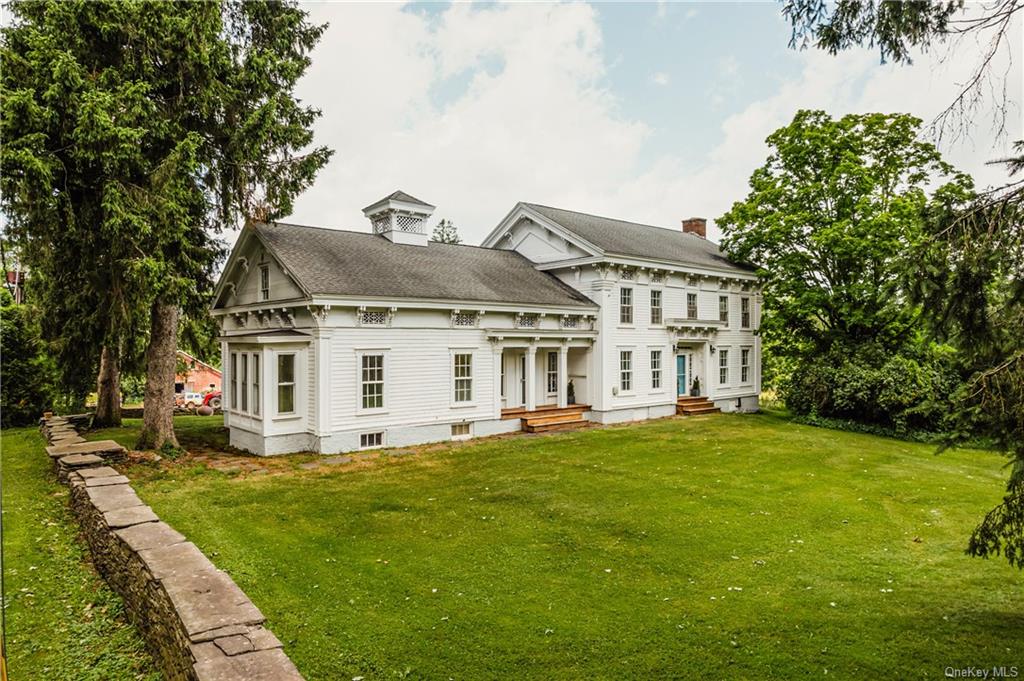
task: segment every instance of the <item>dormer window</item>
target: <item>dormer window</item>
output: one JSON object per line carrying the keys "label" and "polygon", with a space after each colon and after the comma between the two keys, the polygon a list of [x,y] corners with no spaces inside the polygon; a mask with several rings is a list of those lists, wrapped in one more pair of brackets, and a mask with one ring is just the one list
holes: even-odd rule
{"label": "dormer window", "polygon": [[270,297],[270,288],[269,265],[261,265],[259,268],[259,301],[267,301]]}

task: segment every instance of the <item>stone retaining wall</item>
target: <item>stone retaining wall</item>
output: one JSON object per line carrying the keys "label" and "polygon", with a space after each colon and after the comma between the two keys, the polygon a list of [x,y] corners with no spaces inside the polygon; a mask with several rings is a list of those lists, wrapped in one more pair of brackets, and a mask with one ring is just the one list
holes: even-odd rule
{"label": "stone retaining wall", "polygon": [[112,441],[72,442],[65,419],[50,416],[41,420],[41,431],[54,444],[47,449],[59,478],[70,486],[70,506],[79,523],[98,571],[125,602],[129,616],[141,632],[159,668],[168,680],[211,681],[287,681],[303,679],[272,632],[264,627],[265,617],[225,572],[217,569],[190,541],[161,520],[138,498],[128,479],[106,464],[124,459],[124,448]]}

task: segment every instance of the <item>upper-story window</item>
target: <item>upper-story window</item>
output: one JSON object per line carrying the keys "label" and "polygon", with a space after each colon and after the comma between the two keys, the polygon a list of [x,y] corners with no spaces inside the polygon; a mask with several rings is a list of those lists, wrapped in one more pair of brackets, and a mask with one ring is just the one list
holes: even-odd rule
{"label": "upper-story window", "polygon": [[729,320],[729,300],[728,296],[719,296],[719,320],[724,323],[728,324]]}
{"label": "upper-story window", "polygon": [[259,281],[260,285],[259,296],[259,301],[267,301],[270,297],[270,286],[269,265],[261,265],[259,268]]}
{"label": "upper-story window", "polygon": [[633,324],[633,288],[624,287],[620,289],[620,323],[625,324]]}
{"label": "upper-story window", "polygon": [[751,326],[750,297],[743,297],[741,300],[741,328],[745,329],[749,329]]}
{"label": "upper-story window", "polygon": [[687,318],[692,319],[697,319],[697,293],[687,293]]}
{"label": "upper-story window", "polygon": [[663,322],[662,307],[662,290],[650,290],[650,325],[661,325]]}

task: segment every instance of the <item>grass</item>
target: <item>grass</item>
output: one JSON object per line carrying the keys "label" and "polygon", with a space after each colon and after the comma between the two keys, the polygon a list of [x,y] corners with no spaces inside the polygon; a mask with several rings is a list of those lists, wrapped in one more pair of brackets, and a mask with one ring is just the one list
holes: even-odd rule
{"label": "grass", "polygon": [[60,680],[159,679],[138,632],[125,619],[122,601],[110,591],[88,563],[87,552],[77,536],[77,527],[67,508],[67,490],[56,482],[44,451],[44,440],[35,428],[5,429],[0,436],[3,478],[3,525],[6,633],[11,678]]}
{"label": "grass", "polygon": [[[945,667],[1020,665],[1024,654],[1024,579],[1001,560],[984,561],[963,555],[966,538],[983,513],[997,502],[1006,481],[1001,458],[990,452],[959,450],[936,456],[931,446],[793,424],[775,415],[675,419],[547,436],[518,437],[424,448],[416,457],[377,457],[341,466],[298,470],[310,455],[269,461],[269,475],[220,472],[188,458],[129,470],[142,497],[232,576],[262,610],[298,667],[309,679],[392,678],[550,678],[797,677],[942,677]],[[205,446],[224,435],[214,418],[181,422],[182,441]]]}

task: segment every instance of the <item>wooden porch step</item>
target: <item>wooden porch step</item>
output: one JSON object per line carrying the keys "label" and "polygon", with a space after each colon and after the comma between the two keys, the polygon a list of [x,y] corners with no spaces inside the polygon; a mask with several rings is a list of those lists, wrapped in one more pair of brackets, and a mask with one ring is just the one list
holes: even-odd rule
{"label": "wooden porch step", "polygon": [[709,403],[707,406],[677,406],[677,414],[692,415],[699,415],[715,413],[719,413],[720,409]]}
{"label": "wooden porch step", "polygon": [[559,414],[570,413],[574,414],[584,412],[590,410],[590,405],[575,404],[560,409],[557,405],[545,405],[539,406],[532,411],[528,411],[524,408],[519,408],[503,409],[501,417],[504,420],[518,418],[525,419],[533,417],[549,416]]}
{"label": "wooden porch step", "polygon": [[707,396],[677,396],[677,404],[697,403],[702,402],[708,402],[710,401]]}
{"label": "wooden porch step", "polygon": [[575,429],[587,424],[587,420],[582,418],[575,418],[577,419],[565,420],[548,423],[536,424],[532,421],[528,422],[524,425],[524,431],[531,433],[546,432]]}
{"label": "wooden porch step", "polygon": [[583,411],[577,411],[575,412],[570,412],[548,415],[525,417],[523,419],[524,426],[532,426],[554,424],[565,422],[581,420]]}

